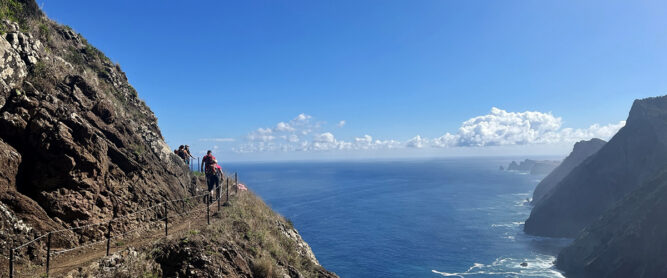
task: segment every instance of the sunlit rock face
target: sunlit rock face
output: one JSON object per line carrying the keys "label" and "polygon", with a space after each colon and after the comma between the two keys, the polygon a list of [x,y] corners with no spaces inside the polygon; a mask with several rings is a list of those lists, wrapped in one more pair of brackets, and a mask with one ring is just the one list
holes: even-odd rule
{"label": "sunlit rock face", "polygon": [[[12,0],[10,9],[3,6],[9,16],[0,20],[0,152],[0,248],[6,249],[12,241],[23,242],[47,231],[100,222],[112,218],[114,210],[119,214],[131,212],[152,203],[186,196],[192,181],[187,166],[170,151],[162,136],[153,113],[139,97],[120,68],[73,30],[50,20],[41,12],[35,2]],[[102,236],[102,230],[81,236],[61,232],[55,240],[63,247]],[[3,1],[0,5],[9,5]]]}

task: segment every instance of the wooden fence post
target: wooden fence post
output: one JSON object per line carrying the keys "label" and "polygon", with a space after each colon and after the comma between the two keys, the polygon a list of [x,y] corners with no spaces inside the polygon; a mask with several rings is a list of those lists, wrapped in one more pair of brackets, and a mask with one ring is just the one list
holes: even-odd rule
{"label": "wooden fence post", "polygon": [[165,237],[167,237],[168,233],[168,209],[166,201],[164,204],[165,218]]}
{"label": "wooden fence post", "polygon": [[206,202],[207,224],[208,226],[210,223],[210,208],[209,204],[210,204],[211,197],[210,190],[207,195]]}
{"label": "wooden fence post", "polygon": [[50,231],[47,236],[47,245],[46,264],[46,277],[48,278],[49,274],[50,266],[50,258],[51,250],[52,234]]}
{"label": "wooden fence post", "polygon": [[238,175],[236,171],[235,173],[235,184],[234,182],[235,188],[235,193],[238,193]]}
{"label": "wooden fence post", "polygon": [[226,200],[223,205],[224,206],[228,206],[230,205],[229,200],[229,183],[230,179],[227,179],[226,182]]}
{"label": "wooden fence post", "polygon": [[110,248],[111,232],[112,227],[111,222],[110,220],[108,223],[107,232],[107,236],[106,234],[107,239],[106,248],[106,256],[109,256],[110,252]]}
{"label": "wooden fence post", "polygon": [[13,278],[14,270],[14,245],[13,242],[10,248],[10,252],[9,269],[9,277],[12,278]]}

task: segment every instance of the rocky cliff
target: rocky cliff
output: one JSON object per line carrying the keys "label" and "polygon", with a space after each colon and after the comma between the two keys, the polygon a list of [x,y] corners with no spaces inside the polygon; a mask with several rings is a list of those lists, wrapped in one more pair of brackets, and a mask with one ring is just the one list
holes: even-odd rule
{"label": "rocky cliff", "polygon": [[[42,13],[34,0],[2,0],[0,7],[0,249],[6,250],[12,245],[24,243],[46,232],[108,221],[115,215],[122,216],[164,201],[190,196],[199,181],[192,176],[187,166],[167,146],[157,125],[157,119],[130,84],[121,68],[69,27],[53,22]],[[105,237],[105,228],[77,230],[54,234],[54,248],[68,248]],[[37,241],[36,246],[20,249],[17,256],[43,264],[45,250],[43,241]],[[228,242],[246,254],[245,263],[256,261],[256,256],[265,257],[267,246],[239,246],[240,242]],[[113,229],[117,234],[159,217],[154,215],[142,220],[117,222]],[[301,262],[309,254],[289,253],[295,257],[290,261],[284,261],[284,267],[290,266],[289,262]],[[170,202],[169,210],[178,212],[189,208]],[[292,240],[289,246],[306,245],[299,237]],[[180,247],[192,249],[191,245],[170,248],[178,253]],[[310,269],[296,265],[297,272]],[[128,277],[137,277],[138,273],[130,273]],[[318,265],[314,259],[308,266]],[[285,246],[282,251],[295,249]]]}
{"label": "rocky cliff", "polygon": [[575,143],[572,152],[564,159],[562,163],[551,172],[539,183],[534,191],[532,203],[534,205],[538,204],[543,197],[550,191],[577,166],[583,162],[586,159],[598,151],[606,142],[599,139],[595,138],[587,141],[582,141]]}
{"label": "rocky cliff", "polygon": [[568,277],[667,277],[667,268],[664,263],[667,259],[667,196],[667,171],[663,173],[626,197],[616,206],[584,230],[573,243],[559,254],[557,261],[557,267],[565,271]]}
{"label": "rocky cliff", "polygon": [[[69,27],[60,25],[46,18],[34,1],[7,0],[0,2],[1,23],[0,50],[0,167],[0,230],[0,249],[13,241],[20,243],[46,231],[84,225],[110,219],[114,212],[121,215],[155,202],[185,196],[192,183],[188,168],[170,151],[159,130],[156,117],[138,96],[119,67]],[[57,240],[62,247],[71,246],[103,234],[101,230],[82,236],[73,234]]]}
{"label": "rocky cliff", "polygon": [[626,125],[606,144],[596,153],[575,168],[548,194],[534,207],[524,227],[526,233],[545,236],[566,237],[574,237],[585,227],[601,216],[605,212],[613,207],[616,203],[667,166],[667,105],[667,96],[650,98],[635,101],[631,109]]}

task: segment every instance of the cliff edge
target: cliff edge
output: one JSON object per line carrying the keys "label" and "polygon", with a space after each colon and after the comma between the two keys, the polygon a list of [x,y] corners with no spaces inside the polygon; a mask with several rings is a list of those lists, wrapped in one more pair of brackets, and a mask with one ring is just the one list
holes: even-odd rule
{"label": "cliff edge", "polygon": [[639,188],[641,184],[656,176],[658,172],[667,167],[667,106],[667,96],[635,100],[625,126],[606,144],[598,151],[574,169],[556,185],[555,189],[551,191],[535,205],[524,227],[526,233],[535,235],[559,237],[574,237],[585,227],[593,222],[629,193]]}
{"label": "cliff edge", "polygon": [[584,230],[571,245],[560,252],[556,263],[558,268],[564,270],[569,277],[667,277],[667,269],[664,264],[667,259],[667,205],[667,171],[663,173],[626,197],[614,208],[608,211],[600,218]]}
{"label": "cliff edge", "polygon": [[571,153],[552,171],[538,184],[533,194],[532,204],[535,205],[539,203],[542,198],[554,188],[565,177],[576,167],[589,157],[598,151],[607,142],[603,140],[594,138],[588,141],[584,140],[576,142]]}
{"label": "cliff edge", "polygon": [[[80,228],[90,224],[101,223],[165,202],[168,210],[181,214],[192,208],[195,204],[181,205],[165,201],[191,196],[201,182],[192,175],[185,163],[172,152],[162,136],[155,116],[130,84],[121,68],[69,27],[58,24],[45,16],[34,0],[0,0],[0,249],[5,250],[30,241],[50,231],[65,230],[54,234],[52,247],[60,251],[105,238],[106,227]],[[245,241],[235,237],[220,238],[240,253],[245,254],[244,261],[256,264],[259,259],[277,262],[296,269],[287,275],[316,271],[327,273],[318,264],[311,252],[293,252],[289,250],[311,250],[292,227],[282,230],[291,237],[275,236],[281,241],[274,242],[289,245],[270,249],[271,245],[256,245],[256,235],[249,233]],[[16,251],[17,259],[35,264],[44,264],[46,250],[44,241],[40,240]],[[286,221],[266,207],[262,215],[251,214],[253,208],[245,207],[245,221],[271,221],[274,225],[263,230],[275,234]],[[114,223],[113,232],[119,233],[142,226],[161,217],[159,213],[136,219],[128,219]],[[192,246],[180,246],[165,242],[174,253],[183,252],[182,247],[192,251]],[[181,276],[216,277],[214,272],[202,276],[176,271]],[[279,260],[285,252],[293,257],[288,260]],[[232,260],[227,269],[242,261]],[[127,277],[137,277],[138,273],[129,273]],[[243,193],[249,198],[257,198],[250,193]],[[216,249],[205,249],[209,252],[225,251]],[[248,202],[265,207],[262,202]],[[164,257],[167,262],[171,255],[165,253]],[[248,271],[249,277],[259,277]]]}

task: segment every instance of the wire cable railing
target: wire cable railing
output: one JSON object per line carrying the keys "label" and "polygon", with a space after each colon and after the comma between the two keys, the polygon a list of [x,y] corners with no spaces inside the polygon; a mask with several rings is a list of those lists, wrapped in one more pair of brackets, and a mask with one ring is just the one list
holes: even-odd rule
{"label": "wire cable railing", "polygon": [[[2,258],[8,260],[8,270],[10,278],[18,277],[15,272],[16,263],[20,261],[26,262],[30,267],[33,261],[20,255],[17,251],[37,243],[46,238],[46,255],[45,276],[48,277],[51,266],[50,265],[52,256],[59,256],[73,251],[82,249],[106,242],[106,254],[108,257],[110,250],[110,244],[111,240],[120,238],[132,233],[136,233],[151,226],[157,223],[164,223],[165,236],[168,236],[169,218],[174,219],[194,214],[206,210],[206,214],[207,224],[210,224],[210,207],[216,203],[220,211],[222,195],[222,188],[226,184],[227,195],[225,204],[229,203],[229,185],[231,177],[223,177],[216,187],[211,190],[200,194],[177,199],[163,201],[150,206],[119,217],[115,217],[115,211],[112,219],[106,221],[68,228],[51,231],[40,235],[31,240],[9,249],[9,255],[0,254]],[[52,236],[58,234],[71,232],[77,234],[73,231],[78,231],[80,245],[63,249],[52,250]],[[131,225],[122,225],[124,221],[129,221],[133,216],[151,212],[156,215],[149,221],[141,221],[137,226],[119,233],[112,234],[114,230],[113,224],[115,223],[118,229],[126,228]],[[169,216],[169,204],[174,204],[178,202],[182,202],[182,212],[173,216]],[[191,207],[186,210],[186,203],[203,198],[205,206],[198,208]],[[91,233],[101,233],[105,234],[103,238],[86,242],[96,236],[85,235],[86,229],[90,229],[94,227],[98,228],[95,231],[91,230]],[[238,188],[238,175],[234,172],[234,186]],[[215,192],[216,197],[213,201],[211,191]],[[36,247],[41,249],[41,244]],[[108,227],[100,229],[104,225]]]}

